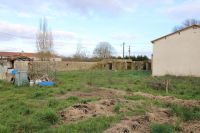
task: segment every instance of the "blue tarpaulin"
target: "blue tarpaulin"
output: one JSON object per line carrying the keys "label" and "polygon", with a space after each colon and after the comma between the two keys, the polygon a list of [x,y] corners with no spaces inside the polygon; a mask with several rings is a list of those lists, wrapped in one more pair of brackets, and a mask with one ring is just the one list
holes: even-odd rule
{"label": "blue tarpaulin", "polygon": [[37,83],[41,86],[52,86],[56,83],[49,81],[44,81]]}

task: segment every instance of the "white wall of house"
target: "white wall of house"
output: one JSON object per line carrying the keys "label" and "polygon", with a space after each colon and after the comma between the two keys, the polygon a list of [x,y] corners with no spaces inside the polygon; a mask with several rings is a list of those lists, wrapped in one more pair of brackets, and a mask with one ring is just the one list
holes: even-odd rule
{"label": "white wall of house", "polygon": [[195,27],[197,28],[190,27],[192,28],[186,29],[184,30],[179,33],[176,33],[165,38],[161,39],[158,40],[153,42],[153,62],[152,66],[153,70],[153,76],[173,75],[178,76],[200,76],[200,27]]}

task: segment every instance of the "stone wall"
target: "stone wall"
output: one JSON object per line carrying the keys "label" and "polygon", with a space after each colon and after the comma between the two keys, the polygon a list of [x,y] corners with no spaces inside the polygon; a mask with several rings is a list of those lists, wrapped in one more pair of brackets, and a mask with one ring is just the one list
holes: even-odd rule
{"label": "stone wall", "polygon": [[139,61],[123,60],[118,60],[112,59],[114,60],[110,59],[112,60],[106,60],[99,62],[98,63],[95,67],[97,69],[101,69],[116,70],[151,70],[151,61]]}
{"label": "stone wall", "polygon": [[86,70],[93,69],[97,64],[97,62],[80,62],[66,61],[62,61],[60,62],[56,62],[56,70],[61,71],[66,71],[81,70]]}

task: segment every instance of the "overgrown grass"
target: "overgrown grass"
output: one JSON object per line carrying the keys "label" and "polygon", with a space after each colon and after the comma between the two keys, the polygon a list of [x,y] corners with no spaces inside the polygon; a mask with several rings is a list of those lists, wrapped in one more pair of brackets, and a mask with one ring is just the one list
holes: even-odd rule
{"label": "overgrown grass", "polygon": [[[158,95],[170,95],[175,96],[179,98],[186,99],[200,99],[200,78],[184,77],[174,77],[170,76],[162,77],[152,77],[151,72],[145,71],[103,71],[96,70],[92,71],[84,71],[62,72],[58,73],[57,78],[56,86],[50,87],[41,87],[37,86],[31,87],[26,86],[20,87],[14,86],[6,82],[0,81],[0,133],[13,132],[20,132],[20,133],[45,131],[54,132],[52,131],[60,132],[67,130],[72,132],[74,131],[93,132],[101,132],[112,124],[118,121],[118,119],[111,117],[103,117],[87,120],[84,122],[80,122],[76,124],[64,125],[56,129],[49,128],[54,124],[59,121],[59,116],[58,118],[57,112],[74,104],[79,103],[86,103],[95,101],[100,99],[82,99],[79,97],[69,97],[65,99],[56,99],[54,95],[60,95],[68,93],[70,91],[81,91],[88,92],[92,90],[89,86],[103,87],[123,90],[133,92],[138,91],[150,93]],[[199,119],[200,115],[199,108],[194,108],[190,109],[177,107],[172,107],[172,111],[178,116],[182,118],[186,121],[189,120]],[[130,108],[130,112],[139,112],[144,113],[148,107],[149,104],[155,104],[153,105],[163,106],[159,101],[153,101],[145,100],[145,98],[138,96],[132,97],[125,97],[125,99],[130,100],[138,101],[139,100],[144,100],[144,107],[140,107],[133,109]],[[169,78],[170,82],[169,94],[166,94],[163,86],[163,82]],[[120,105],[115,105],[114,110],[119,111],[121,107]],[[93,126],[88,126],[89,124],[93,124]]]}
{"label": "overgrown grass", "polygon": [[124,98],[128,100],[132,100],[136,101],[140,100],[144,100],[148,99],[142,96],[134,95],[136,96],[125,96]]}
{"label": "overgrown grass", "polygon": [[51,109],[48,108],[42,111],[37,113],[36,115],[36,119],[39,121],[40,121],[50,124],[55,124],[59,119],[55,111]]}
{"label": "overgrown grass", "polygon": [[[153,77],[151,76],[151,72],[147,71],[114,71],[95,70],[91,71],[84,71],[64,72],[59,74],[59,80],[61,84],[58,86],[61,88],[69,89],[69,87],[72,91],[75,90],[86,90],[87,92],[87,87],[84,85],[90,85],[100,87],[102,87],[118,89],[129,91],[137,91],[146,92],[158,95],[168,95],[175,96],[182,99],[200,99],[200,78],[192,77],[175,77],[171,76],[159,77]],[[165,85],[166,80],[170,80],[169,89],[169,94],[166,94],[166,89],[165,91],[166,83]]]}
{"label": "overgrown grass", "polygon": [[167,124],[152,124],[151,127],[151,133],[174,133],[175,131],[175,127],[173,125]]}
{"label": "overgrown grass", "polygon": [[114,110],[113,108],[114,112],[119,113],[122,106],[123,105],[119,102],[117,102],[114,106]]}
{"label": "overgrown grass", "polygon": [[172,113],[173,113],[179,117],[182,118],[183,121],[196,120],[200,120],[200,107],[192,107],[188,108],[190,107],[185,107],[174,105],[169,105],[170,109],[171,107]]}
{"label": "overgrown grass", "polygon": [[101,117],[93,118],[86,120],[73,124],[72,124],[61,126],[55,129],[48,129],[46,130],[40,132],[42,133],[80,133],[78,132],[85,133],[100,133],[104,131],[105,129],[109,128],[112,124],[117,122],[120,121],[120,117],[118,116],[116,117]]}

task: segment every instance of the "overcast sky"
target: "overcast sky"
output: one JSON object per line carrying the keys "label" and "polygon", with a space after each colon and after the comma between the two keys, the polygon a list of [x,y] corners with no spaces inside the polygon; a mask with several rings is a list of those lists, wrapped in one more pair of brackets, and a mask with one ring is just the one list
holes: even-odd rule
{"label": "overcast sky", "polygon": [[38,29],[39,21],[42,17],[46,17],[48,21],[48,26],[52,31],[54,36],[55,52],[61,55],[70,56],[74,54],[76,50],[77,44],[79,44],[87,51],[88,55],[92,55],[92,51],[99,42],[103,41],[110,42],[115,49],[117,55],[122,55],[122,43],[125,42],[125,51],[128,55],[128,46],[131,45],[131,55],[137,54],[150,55],[152,51],[152,46],[150,41],[171,32],[174,26],[179,25],[184,20],[190,18],[200,19],[200,0],[0,0],[0,51],[12,51],[36,52],[35,41],[35,34]]}

